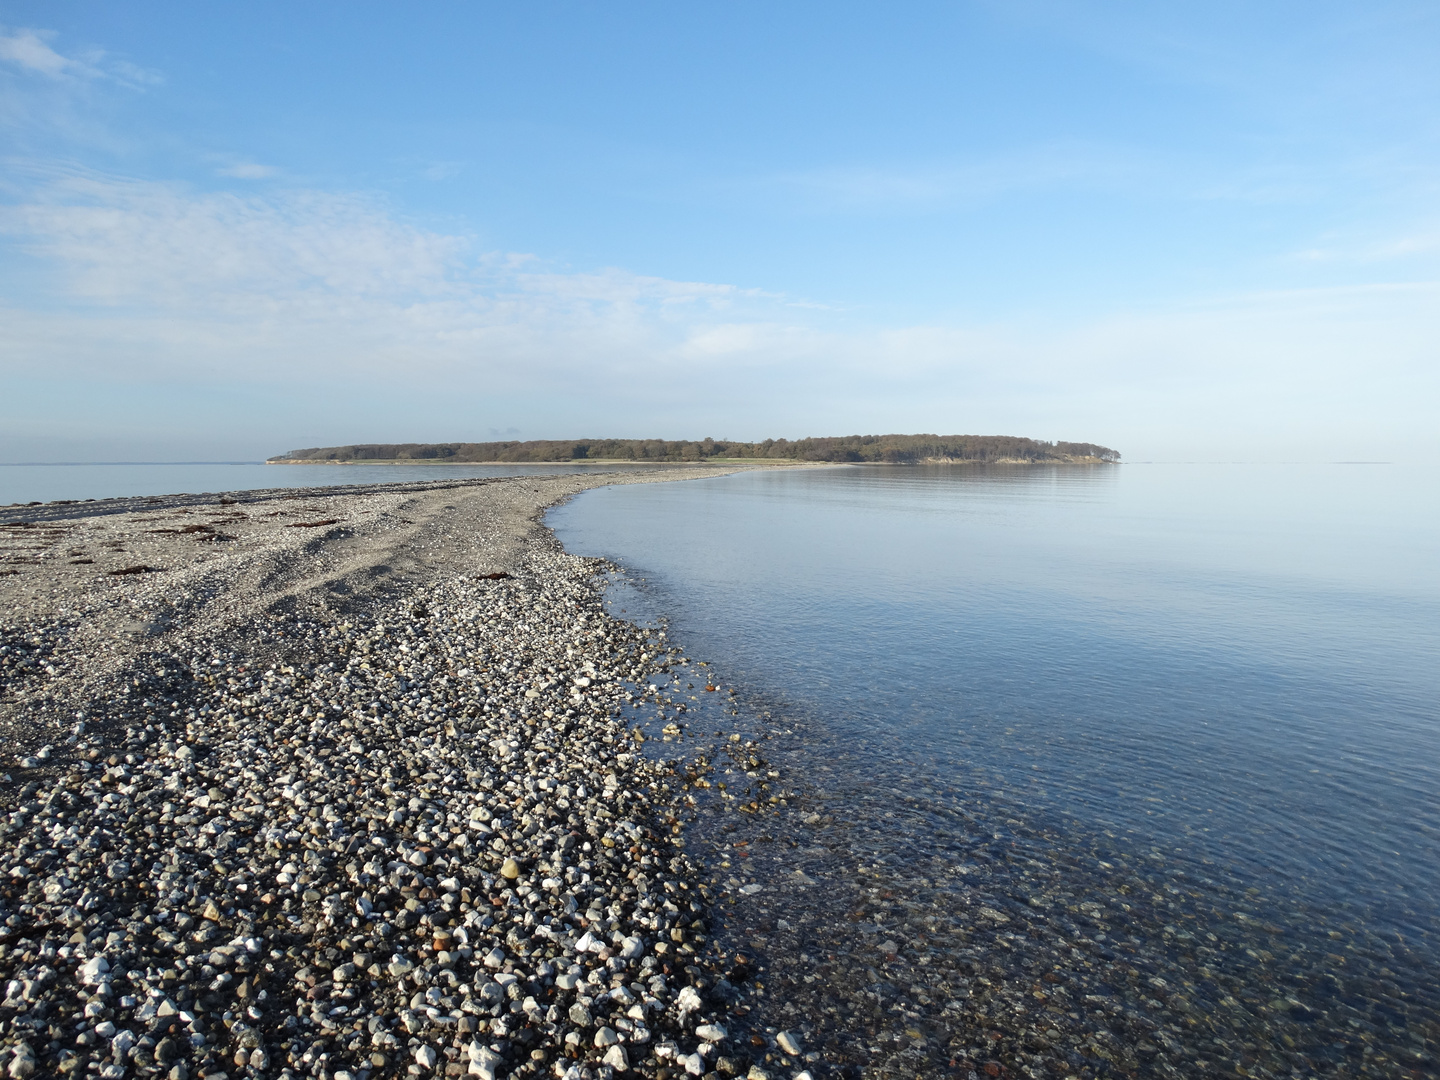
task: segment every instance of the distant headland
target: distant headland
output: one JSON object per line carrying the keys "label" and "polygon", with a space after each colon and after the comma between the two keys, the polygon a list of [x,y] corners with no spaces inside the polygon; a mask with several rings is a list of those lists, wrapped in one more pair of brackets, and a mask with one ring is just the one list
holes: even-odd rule
{"label": "distant headland", "polygon": [[738,442],[728,440],[596,439],[512,441],[478,443],[360,444],[295,450],[268,459],[269,464],[438,464],[604,462],[699,462],[717,460],[761,460],[811,462],[910,464],[984,463],[995,464],[1094,464],[1119,462],[1121,453],[1104,446],[1082,442],[1048,442],[1019,436],[868,435]]}

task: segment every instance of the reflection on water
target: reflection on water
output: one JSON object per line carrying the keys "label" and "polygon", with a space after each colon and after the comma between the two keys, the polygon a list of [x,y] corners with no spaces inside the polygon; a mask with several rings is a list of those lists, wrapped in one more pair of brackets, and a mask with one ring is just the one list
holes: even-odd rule
{"label": "reflection on water", "polygon": [[[646,578],[645,601],[672,614],[676,637],[746,688],[739,717],[696,719],[693,734],[708,736],[741,722],[767,763],[757,771],[725,739],[706,753],[715,766],[697,841],[727,899],[718,947],[754,956],[767,969],[756,1023],[805,1024],[831,1064],[882,1073],[1139,1074],[1435,1074],[1440,908],[1440,723],[1440,530],[1433,484],[1401,469],[1127,468],[1120,469],[851,470],[751,475],[692,484],[591,491],[551,517],[570,550],[611,556]],[[758,797],[761,814],[735,811]]]}

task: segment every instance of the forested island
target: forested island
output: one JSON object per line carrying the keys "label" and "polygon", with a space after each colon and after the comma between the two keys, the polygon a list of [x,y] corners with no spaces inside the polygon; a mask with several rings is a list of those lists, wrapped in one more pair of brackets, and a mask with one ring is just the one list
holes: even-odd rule
{"label": "forested island", "polygon": [[748,459],[903,464],[956,463],[1051,463],[1084,464],[1119,462],[1121,454],[1107,447],[1087,442],[1048,442],[1019,436],[866,435],[739,442],[726,440],[598,439],[510,441],[475,443],[356,444],[332,447],[299,449],[267,460],[272,464],[420,463],[496,463],[600,461],[677,462]]}

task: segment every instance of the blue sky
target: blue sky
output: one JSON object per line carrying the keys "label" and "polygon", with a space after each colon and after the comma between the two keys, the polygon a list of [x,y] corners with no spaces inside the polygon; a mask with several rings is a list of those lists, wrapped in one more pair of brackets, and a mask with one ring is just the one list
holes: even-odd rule
{"label": "blue sky", "polygon": [[749,438],[891,431],[1006,433],[1102,441],[1134,460],[1409,458],[1436,452],[1440,376],[1440,10],[1429,4],[426,4],[8,4],[0,16],[0,460],[244,458],[329,442],[637,435]]}

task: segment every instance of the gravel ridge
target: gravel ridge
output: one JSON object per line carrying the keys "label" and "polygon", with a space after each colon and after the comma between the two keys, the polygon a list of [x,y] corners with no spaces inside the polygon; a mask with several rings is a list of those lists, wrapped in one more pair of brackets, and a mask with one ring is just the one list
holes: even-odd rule
{"label": "gravel ridge", "polygon": [[57,518],[36,511],[5,528],[4,624],[0,626],[0,717],[14,761],[0,791],[0,1066],[11,1076],[322,1076],[338,1080],[388,1076],[766,1075],[727,1041],[724,1006],[731,988],[704,964],[709,891],[683,847],[690,810],[679,759],[649,754],[621,714],[631,688],[672,657],[664,635],[605,614],[600,562],[567,555],[538,521],[544,508],[590,486],[715,475],[714,469],[648,474],[567,476],[271,493],[246,501],[138,500],[107,515]]}

